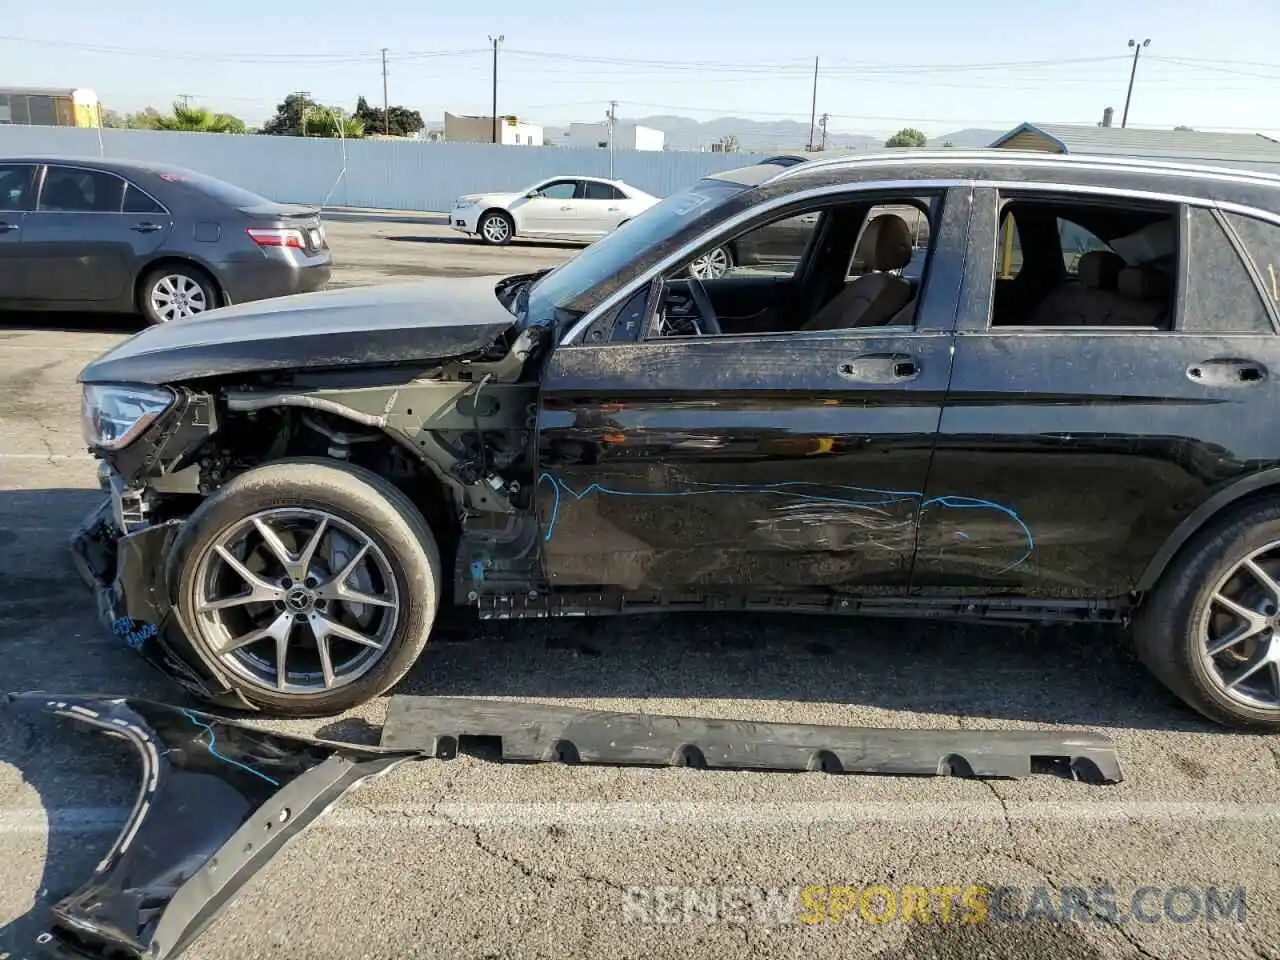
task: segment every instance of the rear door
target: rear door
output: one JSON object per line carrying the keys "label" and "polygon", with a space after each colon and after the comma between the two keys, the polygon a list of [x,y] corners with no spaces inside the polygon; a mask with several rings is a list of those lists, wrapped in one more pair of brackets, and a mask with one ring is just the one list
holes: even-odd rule
{"label": "rear door", "polygon": [[0,298],[17,299],[23,298],[28,271],[23,266],[21,258],[23,251],[22,243],[26,214],[34,203],[36,164],[0,164]]}
{"label": "rear door", "polygon": [[47,165],[45,169],[34,212],[27,216],[24,232],[24,259],[30,269],[27,297],[49,301],[99,302],[128,300],[140,263],[164,244],[173,228],[172,217],[150,196],[112,172],[68,165]]}
{"label": "rear door", "polygon": [[[1184,517],[1214,489],[1275,459],[1274,412],[1280,408],[1280,348],[1274,307],[1266,304],[1221,215],[1196,201],[1180,203],[1144,195],[1066,193],[1014,184],[1003,190],[978,190],[952,372],[927,491],[928,500],[967,508],[926,512],[922,518],[913,585],[928,593],[1003,592],[1057,600],[1114,597],[1133,589],[1146,565]],[[1086,234],[1128,263],[1121,270],[1082,270],[1077,240]],[[1010,218],[1018,231],[1020,258],[1008,258],[997,227]],[[1276,237],[1280,226],[1262,224]]]}
{"label": "rear door", "polygon": [[581,234],[596,237],[602,236],[616,228],[621,221],[626,217],[625,198],[619,190],[611,184],[592,180],[582,180],[581,185],[581,193],[576,201],[577,211],[577,229]]}

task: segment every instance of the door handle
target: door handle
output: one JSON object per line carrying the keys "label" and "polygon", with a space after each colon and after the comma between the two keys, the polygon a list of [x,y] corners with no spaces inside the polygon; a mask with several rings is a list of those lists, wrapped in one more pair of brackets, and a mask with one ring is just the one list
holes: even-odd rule
{"label": "door handle", "polygon": [[20,228],[19,224],[4,222],[0,222],[0,232],[18,231]]}
{"label": "door handle", "polygon": [[606,209],[609,212],[618,212],[622,209],[619,207],[610,207]]}
{"label": "door handle", "polygon": [[1267,367],[1256,361],[1237,358],[1214,358],[1190,365],[1186,372],[1188,378],[1195,382],[1210,386],[1240,386],[1263,382],[1268,376]]}
{"label": "door handle", "polygon": [[921,368],[915,358],[907,354],[895,353],[862,355],[839,363],[837,369],[838,375],[846,379],[868,383],[890,383],[908,381],[918,377]]}
{"label": "door handle", "polygon": [[572,206],[563,206],[559,209],[562,211],[568,211],[572,210]]}
{"label": "door handle", "polygon": [[154,232],[163,229],[162,225],[149,222],[145,222],[143,223],[136,224],[129,228],[136,232],[145,233]]}

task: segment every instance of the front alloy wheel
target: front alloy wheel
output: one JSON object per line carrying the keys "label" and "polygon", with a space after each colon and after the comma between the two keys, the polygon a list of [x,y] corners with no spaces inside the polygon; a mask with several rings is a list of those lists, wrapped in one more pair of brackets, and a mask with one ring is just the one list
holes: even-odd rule
{"label": "front alloy wheel", "polygon": [[235,476],[204,501],[186,522],[170,560],[176,603],[184,630],[199,657],[244,699],[275,715],[324,716],[352,708],[382,693],[403,677],[425,646],[438,609],[440,558],[435,539],[417,507],[396,486],[371,471],[343,462],[308,458],[272,462]]}
{"label": "front alloy wheel", "polygon": [[400,610],[399,592],[386,555],[371,538],[349,522],[323,510],[288,508],[257,512],[219,534],[202,557],[196,576],[196,624],[225,667],[252,685],[284,693],[309,694],[345,686],[366,674],[388,650]]}
{"label": "front alloy wheel", "polygon": [[484,241],[492,245],[506,245],[513,236],[513,226],[509,216],[499,212],[491,212],[484,215],[478,225],[478,230]]}

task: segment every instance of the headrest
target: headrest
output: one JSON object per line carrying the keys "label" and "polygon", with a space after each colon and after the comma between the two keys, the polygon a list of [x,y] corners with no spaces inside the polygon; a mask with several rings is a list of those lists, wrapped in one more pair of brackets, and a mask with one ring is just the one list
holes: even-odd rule
{"label": "headrest", "polygon": [[1080,256],[1078,263],[1078,275],[1083,286],[1093,289],[1115,291],[1117,287],[1119,274],[1126,267],[1123,259],[1118,255],[1109,251],[1089,251]]}
{"label": "headrest", "polygon": [[862,261],[869,270],[884,271],[904,268],[910,261],[912,254],[912,238],[910,229],[904,219],[894,214],[882,214],[875,217],[867,226],[860,247]]}
{"label": "headrest", "polygon": [[1168,295],[1169,279],[1164,273],[1151,268],[1127,267],[1120,272],[1118,279],[1118,292],[1123,296],[1139,300],[1148,300],[1163,299]]}

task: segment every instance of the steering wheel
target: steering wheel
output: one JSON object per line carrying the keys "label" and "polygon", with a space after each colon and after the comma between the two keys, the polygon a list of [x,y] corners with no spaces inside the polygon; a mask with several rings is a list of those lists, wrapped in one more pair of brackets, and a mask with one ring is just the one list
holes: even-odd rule
{"label": "steering wheel", "polygon": [[691,275],[687,279],[688,288],[700,315],[698,326],[700,335],[721,335],[722,331],[720,327],[715,309],[702,281]]}

